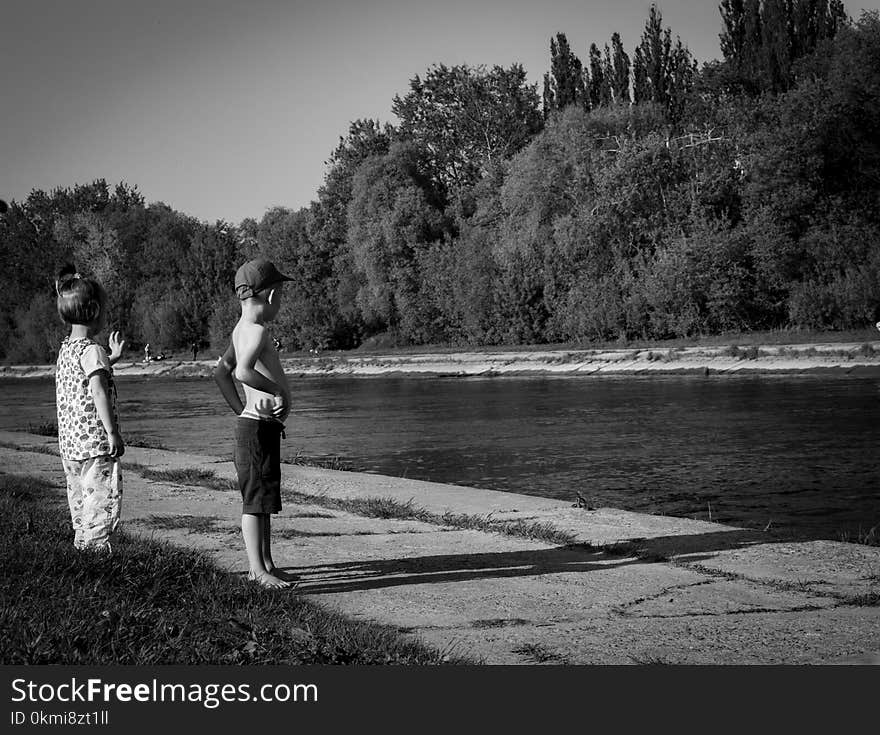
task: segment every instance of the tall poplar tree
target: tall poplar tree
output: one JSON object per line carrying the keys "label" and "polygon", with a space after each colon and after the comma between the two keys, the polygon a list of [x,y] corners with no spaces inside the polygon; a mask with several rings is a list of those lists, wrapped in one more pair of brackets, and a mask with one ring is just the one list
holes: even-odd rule
{"label": "tall poplar tree", "polygon": [[651,97],[646,64],[643,52],[641,47],[637,47],[634,52],[633,65],[633,101],[636,103],[650,101]]}
{"label": "tall poplar tree", "polygon": [[615,32],[612,36],[612,53],[611,66],[612,70],[611,87],[614,103],[630,103],[630,59],[624,49],[619,33]]}
{"label": "tall poplar tree", "polygon": [[595,108],[601,106],[606,98],[606,84],[604,66],[601,53],[595,43],[590,45],[589,54],[589,95],[591,107]]}
{"label": "tall poplar tree", "polygon": [[820,42],[834,36],[847,19],[841,0],[722,0],[720,8],[724,28],[720,35],[721,49],[726,63],[740,89],[751,96],[766,91],[777,93],[788,90],[793,84],[792,69],[795,61],[813,52]]}
{"label": "tall poplar tree", "polygon": [[545,117],[552,111],[561,110],[571,105],[577,105],[589,110],[589,98],[586,93],[582,61],[572,52],[565,33],[557,33],[556,38],[551,38],[550,43],[551,66],[549,74],[545,74],[544,81],[544,111]]}
{"label": "tall poplar tree", "polygon": [[636,50],[634,64],[634,97],[636,102],[650,101],[663,105],[674,120],[683,108],[685,98],[692,87],[696,72],[696,65],[689,51],[678,37],[673,47],[670,28],[662,29],[662,17],[656,5],[652,4],[639,47]]}
{"label": "tall poplar tree", "polygon": [[644,65],[645,75],[647,82],[647,89],[650,101],[665,104],[668,100],[667,79],[671,46],[671,34],[668,28],[664,34],[662,27],[662,17],[656,5],[652,4],[640,44],[641,60]]}

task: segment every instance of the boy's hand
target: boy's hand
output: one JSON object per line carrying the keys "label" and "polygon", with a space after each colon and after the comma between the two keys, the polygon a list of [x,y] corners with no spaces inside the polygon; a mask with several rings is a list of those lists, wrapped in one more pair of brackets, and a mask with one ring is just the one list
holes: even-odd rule
{"label": "boy's hand", "polygon": [[110,352],[109,356],[112,361],[117,361],[122,355],[126,342],[123,340],[119,331],[112,331],[109,336],[109,342]]}
{"label": "boy's hand", "polygon": [[283,422],[289,414],[291,409],[290,400],[290,396],[287,394],[276,394],[274,398],[274,404],[272,412],[274,417]]}
{"label": "boy's hand", "polygon": [[108,435],[110,450],[110,456],[115,457],[120,457],[124,455],[125,449],[124,442],[121,435],[118,430],[108,433]]}

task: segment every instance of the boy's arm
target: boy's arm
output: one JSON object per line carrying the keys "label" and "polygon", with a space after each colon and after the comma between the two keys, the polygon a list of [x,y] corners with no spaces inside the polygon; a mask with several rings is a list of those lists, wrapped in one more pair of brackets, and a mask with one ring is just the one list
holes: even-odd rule
{"label": "boy's arm", "polygon": [[240,415],[244,408],[243,404],[235,386],[232,376],[236,366],[235,351],[231,342],[224,353],[219,359],[213,373],[214,380],[227,403],[236,414]]}
{"label": "boy's arm", "polygon": [[268,338],[266,329],[260,325],[253,325],[252,327],[239,333],[239,339],[236,345],[237,361],[234,372],[235,377],[242,383],[250,387],[274,396],[281,396],[286,405],[289,400],[288,393],[285,388],[270,379],[255,369],[256,364]]}
{"label": "boy's arm", "polygon": [[121,457],[124,453],[125,449],[123,440],[115,423],[108,391],[108,373],[102,369],[90,374],[89,381],[89,387],[100,419],[107,433],[110,447],[110,456]]}

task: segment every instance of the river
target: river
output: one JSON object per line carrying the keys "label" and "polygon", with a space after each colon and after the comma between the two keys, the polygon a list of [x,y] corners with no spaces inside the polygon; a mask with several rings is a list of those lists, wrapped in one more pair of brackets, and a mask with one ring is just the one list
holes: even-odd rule
{"label": "river", "polygon": [[[294,406],[283,445],[284,458],[334,459],[355,470],[572,500],[579,491],[592,505],[709,519],[760,528],[768,526],[801,538],[854,538],[880,523],[880,385],[876,376],[814,375],[437,378],[395,377],[298,379],[293,382]],[[121,423],[124,436],[145,438],[171,449],[230,457],[233,418],[211,380],[120,377],[118,381]],[[0,380],[0,427],[15,430],[54,418],[54,383],[45,379]]]}

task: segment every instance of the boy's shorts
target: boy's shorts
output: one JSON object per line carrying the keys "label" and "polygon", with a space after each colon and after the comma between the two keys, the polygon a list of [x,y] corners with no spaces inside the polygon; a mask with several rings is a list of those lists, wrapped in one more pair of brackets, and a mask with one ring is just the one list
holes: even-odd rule
{"label": "boy's shorts", "polygon": [[68,500],[74,532],[74,546],[78,549],[91,548],[110,549],[110,538],[119,526],[122,494],[122,481],[119,459],[108,456],[99,456],[83,460],[61,459],[66,477]]}
{"label": "boy's shorts", "polygon": [[239,488],[243,499],[242,514],[278,513],[281,509],[280,482],[280,442],[283,426],[278,422],[239,417],[236,424],[234,460],[237,472]]}

